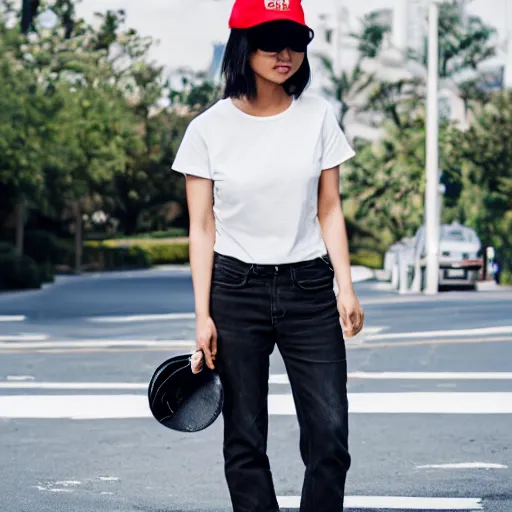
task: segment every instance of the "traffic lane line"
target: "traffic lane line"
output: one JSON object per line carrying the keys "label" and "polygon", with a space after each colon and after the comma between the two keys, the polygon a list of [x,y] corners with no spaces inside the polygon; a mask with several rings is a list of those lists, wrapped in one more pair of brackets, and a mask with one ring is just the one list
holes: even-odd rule
{"label": "traffic lane line", "polygon": [[492,327],[467,329],[449,330],[412,332],[392,333],[384,333],[370,334],[366,339],[377,340],[386,340],[420,338],[438,338],[464,336],[478,336],[485,335],[490,336],[495,335],[512,334],[512,326],[496,326]]}
{"label": "traffic lane line", "polygon": [[[43,353],[55,354],[66,353],[128,352],[166,352],[179,350],[180,347],[190,347],[193,351],[195,347],[195,341],[188,344],[167,346],[165,342],[156,342],[148,343],[143,340],[142,346],[132,347],[127,346],[123,347],[109,345],[101,347],[91,347],[85,346],[77,348],[39,348],[33,346],[28,343],[0,343],[0,354]],[[503,343],[512,342],[512,336],[506,336],[508,337],[472,338],[452,338],[444,340],[436,339],[413,341],[381,342],[346,345],[347,351],[354,350],[382,349],[420,346],[439,345],[485,343]],[[51,342],[57,347],[59,346],[59,342]]]}

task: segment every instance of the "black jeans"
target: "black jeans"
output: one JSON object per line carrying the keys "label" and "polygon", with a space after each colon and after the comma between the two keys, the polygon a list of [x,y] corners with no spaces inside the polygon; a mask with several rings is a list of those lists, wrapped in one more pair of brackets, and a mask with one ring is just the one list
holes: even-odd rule
{"label": "black jeans", "polygon": [[231,257],[215,254],[211,296],[211,314],[218,331],[218,350],[216,366],[225,389],[223,450],[226,477],[234,512],[274,512],[279,510],[267,454],[269,357],[276,344],[283,358],[289,378],[300,429],[300,451],[305,467],[300,512],[342,512],[346,476],[351,460],[348,451],[348,414],[346,353],[333,286],[334,273],[327,256],[310,261],[276,266],[247,264]]}

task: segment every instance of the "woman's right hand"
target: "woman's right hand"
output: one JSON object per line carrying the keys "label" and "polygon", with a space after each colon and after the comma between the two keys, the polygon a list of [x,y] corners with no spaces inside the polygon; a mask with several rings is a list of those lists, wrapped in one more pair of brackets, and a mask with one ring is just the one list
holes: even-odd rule
{"label": "woman's right hand", "polygon": [[[217,331],[214,323],[211,317],[206,317],[196,319],[196,351],[202,351],[207,365],[211,370],[215,369],[214,363],[217,352]],[[194,358],[192,361],[192,370],[195,374],[202,367],[203,361],[202,357],[198,361]]]}

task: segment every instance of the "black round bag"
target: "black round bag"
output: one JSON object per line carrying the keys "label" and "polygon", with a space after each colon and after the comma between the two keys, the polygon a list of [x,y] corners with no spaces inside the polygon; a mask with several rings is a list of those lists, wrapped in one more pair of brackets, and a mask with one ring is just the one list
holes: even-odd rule
{"label": "black round bag", "polygon": [[221,413],[224,399],[223,388],[217,372],[209,369],[204,362],[203,370],[196,374],[192,374],[191,363],[191,354],[185,354],[168,359],[157,368],[150,381],[148,389],[149,407],[154,417],[165,427],[182,432],[197,432],[206,428],[212,424]]}

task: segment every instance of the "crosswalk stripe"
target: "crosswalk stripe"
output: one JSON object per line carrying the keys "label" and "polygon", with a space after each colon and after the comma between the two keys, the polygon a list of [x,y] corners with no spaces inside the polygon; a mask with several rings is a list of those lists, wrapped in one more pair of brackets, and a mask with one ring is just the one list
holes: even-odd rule
{"label": "crosswalk stripe", "polygon": [[415,466],[419,469],[487,469],[508,469],[508,466],[501,464],[494,463],[472,462],[467,463],[458,463],[436,464],[423,465]]}
{"label": "crosswalk stripe", "polygon": [[[512,372],[365,372],[357,371],[348,373],[348,379],[375,380],[512,380]],[[274,374],[270,375],[269,384],[289,384],[288,374]]]}
{"label": "crosswalk stripe", "polygon": [[[350,413],[413,414],[512,414],[512,392],[411,392],[399,393],[348,393]],[[269,408],[271,414],[282,415],[291,415],[296,414],[292,394],[274,394],[269,396]]]}
{"label": "crosswalk stripe", "polygon": [[25,320],[27,318],[23,315],[0,315],[0,322],[21,322]]}
{"label": "crosswalk stripe", "polygon": [[478,336],[487,335],[512,334],[512,326],[498,326],[496,327],[477,328],[471,329],[449,330],[430,331],[412,332],[373,334],[367,337],[370,340],[381,340],[423,338],[440,338],[460,336]]}
{"label": "crosswalk stripe", "polygon": [[[45,340],[49,338],[49,336],[45,334],[14,334],[10,335],[4,335],[0,336],[0,342],[10,342],[12,343],[0,343],[1,347],[5,346],[6,347],[12,348],[13,344],[12,342],[27,342],[27,343],[34,342],[39,342]],[[25,346],[25,343],[24,344],[21,346]]]}
{"label": "crosswalk stripe", "polygon": [[[134,418],[151,417],[147,401],[147,397],[143,394],[73,395],[8,395],[0,396],[0,418],[61,418],[84,419]],[[512,392],[487,393],[349,393],[349,413],[418,414],[512,414]],[[269,414],[278,416],[295,415],[295,409],[292,394],[275,395],[271,394],[268,400]]]}
{"label": "crosswalk stripe", "polygon": [[[148,382],[47,382],[35,381],[33,377],[21,376],[8,376],[6,381],[0,381],[0,389],[41,389],[64,390],[143,390],[147,388]],[[512,372],[477,372],[473,373],[441,372],[348,372],[348,379],[389,380],[512,380]],[[269,379],[269,384],[278,385],[289,385],[289,379],[287,374],[270,374]]]}
{"label": "crosswalk stripe", "polygon": [[[345,510],[356,509],[402,510],[412,510],[416,511],[425,510],[431,511],[435,510],[454,511],[459,510],[464,511],[479,510],[483,510],[483,506],[480,498],[457,498],[423,497],[404,497],[382,496],[346,496],[344,503]],[[285,508],[299,508],[300,504],[300,496],[280,496],[278,499],[279,506]]]}
{"label": "crosswalk stripe", "polygon": [[169,313],[167,314],[125,315],[125,316],[118,315],[118,316],[89,317],[85,320],[92,323],[126,323],[143,322],[154,321],[177,320],[191,320],[195,319],[195,313]]}

